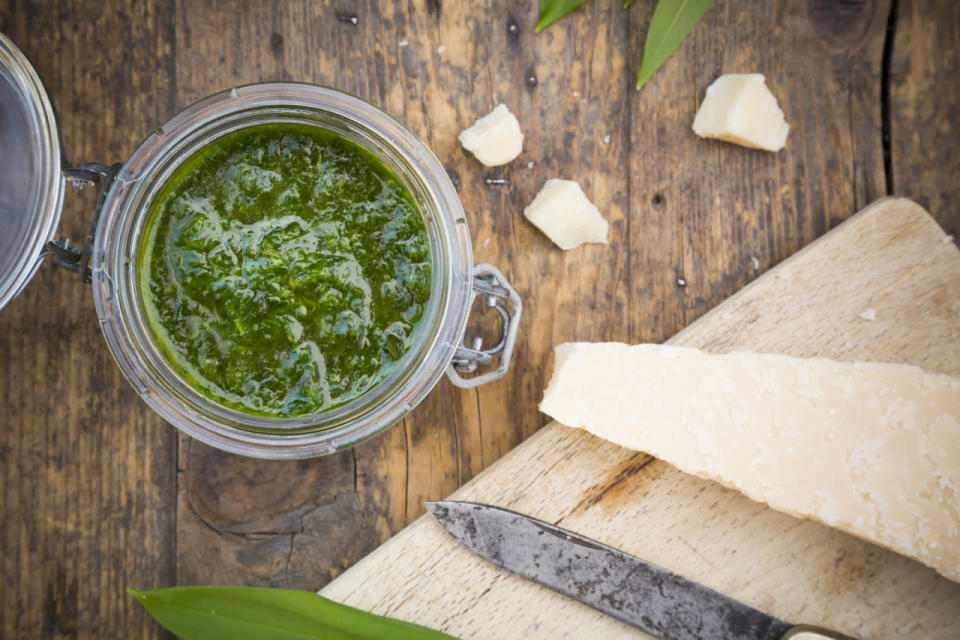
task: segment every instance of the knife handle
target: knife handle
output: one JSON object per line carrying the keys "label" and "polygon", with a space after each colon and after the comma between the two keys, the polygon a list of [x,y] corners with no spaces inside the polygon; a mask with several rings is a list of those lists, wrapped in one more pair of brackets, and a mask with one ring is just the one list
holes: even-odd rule
{"label": "knife handle", "polygon": [[857,640],[856,638],[822,627],[810,625],[797,625],[790,628],[779,640]]}

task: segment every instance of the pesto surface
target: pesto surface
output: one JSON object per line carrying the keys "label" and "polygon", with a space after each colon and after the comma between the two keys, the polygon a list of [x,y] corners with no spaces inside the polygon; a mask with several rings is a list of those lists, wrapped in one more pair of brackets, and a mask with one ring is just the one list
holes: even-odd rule
{"label": "pesto surface", "polygon": [[431,270],[429,241],[423,220],[404,184],[374,156],[338,134],[317,127],[295,124],[266,124],[235,131],[211,143],[178,168],[152,204],[139,253],[140,290],[151,330],[171,364],[196,388],[213,400],[247,413],[282,417],[320,413],[358,397],[384,378],[408,349],[430,294]]}

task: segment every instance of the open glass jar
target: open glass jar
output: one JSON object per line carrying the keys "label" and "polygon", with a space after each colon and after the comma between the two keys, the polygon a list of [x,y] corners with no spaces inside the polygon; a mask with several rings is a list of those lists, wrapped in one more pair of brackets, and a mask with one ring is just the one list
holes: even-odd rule
{"label": "open glass jar", "polygon": [[[50,242],[57,219],[32,231],[46,240],[25,265],[35,270],[38,255],[54,253],[59,261],[92,282],[99,320],[108,345],[122,370],[142,398],[166,420],[189,435],[229,452],[264,458],[300,458],[322,455],[355,445],[393,425],[423,399],[446,371],[454,385],[471,387],[503,376],[508,368],[522,308],[518,295],[493,266],[473,263],[468,226],[456,191],[438,160],[416,136],[388,115],[362,100],[332,89],[301,83],[266,83],[235,88],[192,104],[156,129],[123,165],[69,167],[60,157],[59,133],[35,131],[33,136],[57,147],[51,152],[61,166],[54,181],[44,174],[47,186],[38,185],[37,194],[47,193],[58,201],[52,217],[58,218],[64,179],[101,182],[101,193],[93,226],[85,247],[76,250],[66,241]],[[216,402],[185,380],[164,356],[147,322],[141,294],[138,252],[152,202],[179,166],[208,144],[241,128],[276,122],[320,127],[352,141],[373,154],[399,177],[412,195],[427,227],[432,263],[430,297],[407,352],[387,377],[357,398],[341,406],[312,415],[284,418],[251,415]],[[494,347],[485,350],[478,337],[465,347],[464,337],[474,300],[479,297],[502,317],[502,337]],[[17,91],[38,103],[55,123],[52,106],[37,79],[32,93],[20,86]],[[0,36],[2,49],[36,77],[26,60],[7,39]],[[498,363],[494,369],[469,378],[461,375]]]}

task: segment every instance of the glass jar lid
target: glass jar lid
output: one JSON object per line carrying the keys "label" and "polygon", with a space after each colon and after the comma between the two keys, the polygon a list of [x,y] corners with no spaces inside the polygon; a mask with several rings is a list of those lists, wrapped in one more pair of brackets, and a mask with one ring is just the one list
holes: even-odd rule
{"label": "glass jar lid", "polygon": [[0,33],[0,157],[7,159],[3,179],[0,183],[0,303],[0,310],[24,288],[39,267],[44,246],[53,236],[61,215],[64,185],[61,169],[61,150],[58,125],[53,105],[37,73],[29,61],[7,36]]}

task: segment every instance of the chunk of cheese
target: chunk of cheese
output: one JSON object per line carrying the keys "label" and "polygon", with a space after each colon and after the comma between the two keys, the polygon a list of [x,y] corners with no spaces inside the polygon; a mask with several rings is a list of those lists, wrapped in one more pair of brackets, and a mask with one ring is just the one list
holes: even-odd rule
{"label": "chunk of cheese", "polygon": [[459,139],[463,147],[472,153],[484,165],[490,167],[503,165],[515,159],[522,151],[523,136],[517,119],[504,104],[498,104],[490,113],[480,118],[470,127],[461,132]]}
{"label": "chunk of cheese", "polygon": [[531,204],[524,209],[524,215],[563,250],[572,249],[584,243],[607,243],[608,224],[594,205],[589,201],[578,183],[570,180],[550,179],[544,185]]}
{"label": "chunk of cheese", "polygon": [[688,348],[644,344],[633,346],[616,343],[566,343],[555,348],[556,368],[539,409],[566,426],[582,428],[624,447],[645,451],[689,473],[716,480],[778,510],[819,521],[917,559],[955,581],[960,581],[960,378],[930,373],[909,365],[807,359],[743,352],[715,355]]}
{"label": "chunk of cheese", "polygon": [[779,152],[785,144],[790,129],[776,99],[767,87],[762,74],[727,74],[719,77],[707,88],[705,97],[695,117],[693,129],[697,136],[720,139],[747,147]]}

